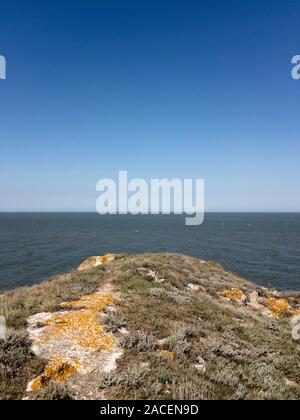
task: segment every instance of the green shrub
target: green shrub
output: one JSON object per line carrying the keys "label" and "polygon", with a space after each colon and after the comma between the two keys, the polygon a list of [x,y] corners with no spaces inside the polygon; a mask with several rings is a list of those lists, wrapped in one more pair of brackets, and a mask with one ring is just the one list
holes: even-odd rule
{"label": "green shrub", "polygon": [[126,335],[121,338],[119,342],[120,347],[127,349],[134,349],[138,352],[151,352],[155,350],[157,346],[156,340],[155,339],[153,335],[146,332],[140,331],[140,332],[133,334]]}
{"label": "green shrub", "polygon": [[126,327],[126,322],[122,319],[117,316],[114,312],[109,312],[105,317],[101,317],[101,321],[105,328],[108,332],[115,333],[119,331],[122,328]]}
{"label": "green shrub", "polygon": [[55,383],[51,383],[39,391],[38,391],[31,394],[30,399],[33,400],[71,400],[73,399],[66,385],[62,384]]}
{"label": "green shrub", "polygon": [[109,388],[118,385],[125,386],[129,388],[134,389],[138,388],[147,384],[147,377],[146,372],[144,368],[137,364],[129,364],[124,370],[124,371],[119,373],[115,372],[104,373],[100,376],[99,383],[100,390],[101,389]]}
{"label": "green shrub", "polygon": [[42,372],[44,365],[43,361],[33,354],[30,347],[31,344],[29,340],[26,332],[11,331],[6,341],[0,339],[0,399],[18,399],[22,397],[26,389],[28,383],[33,377]]}

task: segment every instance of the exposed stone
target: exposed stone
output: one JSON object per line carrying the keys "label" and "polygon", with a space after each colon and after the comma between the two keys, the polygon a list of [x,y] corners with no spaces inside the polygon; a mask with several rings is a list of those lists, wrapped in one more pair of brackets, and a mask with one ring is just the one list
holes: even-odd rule
{"label": "exposed stone", "polygon": [[271,319],[274,318],[274,313],[270,310],[266,308],[263,308],[263,310],[261,312],[262,315],[266,317]]}
{"label": "exposed stone", "polygon": [[268,297],[280,298],[280,293],[278,291],[274,290],[270,289],[272,288],[261,287],[261,291],[263,292],[264,296],[270,298]]}
{"label": "exposed stone", "polygon": [[247,306],[248,306],[257,311],[261,311],[262,312],[266,310],[266,307],[263,305],[257,302],[248,302]]}
{"label": "exposed stone", "polygon": [[105,310],[104,313],[111,312],[109,313],[113,313],[116,312],[116,308],[113,304],[109,304]]}
{"label": "exposed stone", "polygon": [[84,271],[89,270],[96,267],[107,263],[112,261],[116,259],[117,256],[114,254],[107,254],[103,256],[94,256],[90,257],[81,263],[77,269],[79,271]]}
{"label": "exposed stone", "polygon": [[258,299],[258,303],[266,308],[268,308],[269,302],[268,303],[268,298],[263,297],[259,297]]}
{"label": "exposed stone", "polygon": [[286,379],[286,385],[291,387],[298,388],[299,386],[297,383],[288,379]]}
{"label": "exposed stone", "polygon": [[0,340],[5,340],[6,338],[6,334],[7,330],[6,325],[6,321],[4,316],[0,315]]}
{"label": "exposed stone", "polygon": [[258,292],[257,291],[253,291],[247,295],[247,306],[251,307],[251,308],[264,314],[265,316],[272,317],[272,313],[267,308],[267,303],[268,305],[267,299],[260,297]]}
{"label": "exposed stone", "polygon": [[165,279],[159,279],[156,272],[152,270],[144,268],[145,267],[141,267],[137,269],[138,273],[142,276],[146,277],[148,279],[160,284],[165,282]]}
{"label": "exposed stone", "polygon": [[162,346],[166,344],[168,340],[168,338],[162,338],[164,339],[159,339],[157,342],[159,346]]}
{"label": "exposed stone", "polygon": [[[290,318],[292,325],[300,321],[300,309],[293,309],[290,305],[288,299],[272,297],[267,298],[259,296],[259,292],[255,291],[248,293],[238,289],[233,289],[229,290],[225,290],[222,294],[228,301],[233,301],[237,302],[241,304],[245,304],[255,310],[259,312],[264,316],[270,318],[278,318],[284,315]],[[276,295],[277,292],[271,292]]]}
{"label": "exposed stone", "polygon": [[227,290],[223,292],[223,294],[227,299],[236,301],[237,302],[241,304],[244,304],[247,298],[243,291],[236,289],[230,289],[232,290]]}
{"label": "exposed stone", "polygon": [[267,328],[272,331],[277,332],[279,331],[279,329],[278,325],[274,324],[276,323],[271,323]]}
{"label": "exposed stone", "polygon": [[206,371],[206,364],[204,360],[200,357],[198,357],[198,362],[199,363],[195,364],[195,368],[201,373],[204,374]]}
{"label": "exposed stone", "polygon": [[257,291],[255,291],[251,292],[248,296],[249,302],[252,303],[257,303],[257,302],[259,295]]}
{"label": "exposed stone", "polygon": [[142,362],[140,365],[143,369],[148,370],[150,369],[150,363],[148,362]]}
{"label": "exposed stone", "polygon": [[278,291],[274,290],[273,290],[271,291],[270,292],[270,296],[274,298],[279,299],[280,297],[280,293]]}
{"label": "exposed stone", "polygon": [[234,321],[238,322],[239,323],[245,323],[245,321],[243,319],[234,317],[234,319],[233,317]]}
{"label": "exposed stone", "polygon": [[50,381],[61,382],[67,380],[69,377],[77,372],[78,365],[78,361],[74,359],[65,358],[57,356],[52,357],[46,366],[44,372],[39,376],[30,382],[27,387],[27,392],[36,391],[40,389],[49,384]]}
{"label": "exposed stone", "polygon": [[146,272],[146,277],[147,277],[153,280],[157,280],[157,276],[155,272],[153,270],[149,270],[147,274]]}
{"label": "exposed stone", "polygon": [[296,325],[296,324],[300,323],[300,310],[298,309],[290,309],[288,312],[289,318],[290,316],[290,321],[292,325]]}
{"label": "exposed stone", "polygon": [[187,286],[188,289],[192,291],[197,291],[201,288],[199,286],[192,283],[189,283]]}
{"label": "exposed stone", "polygon": [[39,389],[51,381],[58,382],[68,380],[73,374],[84,375],[98,371],[110,371],[116,367],[116,360],[121,356],[122,352],[117,346],[114,336],[106,332],[100,322],[99,314],[115,301],[116,297],[107,287],[100,292],[84,296],[79,301],[67,302],[60,304],[64,311],[52,313],[38,313],[28,319],[28,333],[33,344],[32,349],[37,355],[49,361],[43,373],[28,384],[28,391]]}
{"label": "exposed stone", "polygon": [[280,317],[290,309],[290,307],[289,303],[287,299],[280,299],[272,298],[268,298],[268,309],[272,312],[275,317]]}

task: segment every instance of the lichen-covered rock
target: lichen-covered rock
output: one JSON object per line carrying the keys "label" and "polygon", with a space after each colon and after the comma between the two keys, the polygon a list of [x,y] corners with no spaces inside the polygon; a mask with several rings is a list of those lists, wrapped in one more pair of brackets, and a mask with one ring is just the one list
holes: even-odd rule
{"label": "lichen-covered rock", "polygon": [[199,291],[200,287],[198,285],[191,283],[190,282],[187,286],[188,289],[192,291]]}
{"label": "lichen-covered rock", "polygon": [[173,361],[174,359],[174,352],[166,350],[160,350],[160,358],[161,356],[164,360]]}
{"label": "lichen-covered rock", "polygon": [[77,372],[78,365],[78,361],[74,359],[60,357],[58,356],[53,356],[50,360],[46,366],[44,372],[39,376],[33,380],[29,383],[27,388],[27,392],[37,391],[46,386],[52,381],[57,382],[62,382],[68,379],[69,377]]}
{"label": "lichen-covered rock", "polygon": [[291,323],[294,324],[300,323],[300,309],[289,309],[287,313],[291,320]]}
{"label": "lichen-covered rock", "polygon": [[75,374],[83,375],[100,370],[108,371],[114,368],[116,359],[121,355],[113,335],[106,332],[104,327],[100,322],[99,314],[116,301],[116,297],[108,290],[89,295],[85,295],[79,300],[60,304],[62,311],[51,313],[38,313],[28,319],[28,331],[34,353],[49,361],[42,375],[32,380],[28,386],[28,391],[36,391],[52,381],[57,382],[65,381]]}
{"label": "lichen-covered rock", "polygon": [[[244,305],[260,313],[264,316],[270,318],[279,318],[284,315],[292,319],[300,319],[300,309],[292,309],[287,298],[278,298],[272,296],[278,296],[277,293],[271,292],[268,297],[261,297],[257,291],[247,292],[246,291],[247,297],[242,290],[236,289],[232,289],[230,290],[226,290],[221,294],[229,301],[234,301]],[[265,294],[267,289],[261,288]]]}
{"label": "lichen-covered rock", "polygon": [[153,281],[160,284],[165,282],[165,279],[161,278],[159,278],[156,272],[150,269],[142,267],[137,268],[137,270],[138,274],[148,280]]}
{"label": "lichen-covered rock", "polygon": [[77,270],[79,271],[83,271],[88,270],[107,263],[115,260],[117,256],[114,254],[107,254],[103,256],[94,256],[90,257],[84,261],[78,266]]}
{"label": "lichen-covered rock", "polygon": [[250,303],[257,303],[259,295],[260,294],[256,291],[251,292],[248,296],[248,299]]}
{"label": "lichen-covered rock", "polygon": [[198,357],[198,362],[199,363],[195,364],[195,368],[201,373],[204,374],[206,371],[206,364],[204,360],[200,357]]}
{"label": "lichen-covered rock", "polygon": [[287,299],[279,299],[272,297],[273,298],[268,298],[268,308],[272,313],[274,316],[275,317],[280,317],[290,309],[290,307],[289,303]]}
{"label": "lichen-covered rock", "polygon": [[243,291],[236,289],[230,289],[232,290],[227,290],[223,292],[223,296],[228,299],[231,300],[235,301],[241,304],[245,303],[245,302],[247,298]]}

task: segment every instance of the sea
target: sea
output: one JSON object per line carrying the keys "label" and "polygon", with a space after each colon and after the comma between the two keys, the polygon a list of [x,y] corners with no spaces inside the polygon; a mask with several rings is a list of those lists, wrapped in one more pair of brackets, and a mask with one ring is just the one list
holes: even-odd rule
{"label": "sea", "polygon": [[186,226],[182,215],[114,215],[101,216],[95,213],[0,213],[0,291],[36,284],[51,276],[74,270],[86,257],[111,253],[145,253],[168,252],[181,253],[199,258],[219,262],[225,269],[264,286],[270,286],[280,290],[300,290],[300,214],[288,213],[207,213],[203,224],[199,226]]}

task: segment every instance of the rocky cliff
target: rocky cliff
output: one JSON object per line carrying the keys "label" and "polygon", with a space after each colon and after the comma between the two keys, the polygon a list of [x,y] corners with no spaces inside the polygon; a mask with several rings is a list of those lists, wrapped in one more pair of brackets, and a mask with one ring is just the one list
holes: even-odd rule
{"label": "rocky cliff", "polygon": [[0,314],[5,317],[8,327],[7,338],[0,342],[0,395],[2,399],[24,398],[29,399],[237,399],[300,399],[300,383],[298,327],[300,323],[300,293],[282,293],[260,287],[223,270],[218,264],[181,255],[172,254],[116,255],[90,257],[73,273],[55,277],[37,286],[15,290],[0,296]]}

